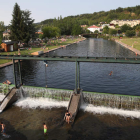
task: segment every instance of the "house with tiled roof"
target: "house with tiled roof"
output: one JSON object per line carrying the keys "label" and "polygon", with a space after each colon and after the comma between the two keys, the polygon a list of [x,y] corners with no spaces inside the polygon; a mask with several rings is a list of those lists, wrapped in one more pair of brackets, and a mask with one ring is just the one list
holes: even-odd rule
{"label": "house with tiled roof", "polygon": [[97,29],[98,32],[101,32],[101,27],[100,27],[93,25],[87,28],[90,32],[94,33]]}

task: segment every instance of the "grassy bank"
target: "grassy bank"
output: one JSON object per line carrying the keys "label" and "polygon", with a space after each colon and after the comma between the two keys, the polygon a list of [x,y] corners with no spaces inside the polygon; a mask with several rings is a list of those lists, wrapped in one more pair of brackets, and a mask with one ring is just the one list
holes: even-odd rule
{"label": "grassy bank", "polygon": [[140,51],[140,37],[136,38],[132,38],[124,37],[121,39],[120,39],[117,37],[112,37],[114,38],[129,46],[131,46],[131,47],[136,49]]}
{"label": "grassy bank", "polygon": [[[69,44],[71,44],[75,42],[81,41],[85,38],[80,37],[76,37],[76,38],[69,39],[57,40],[59,39],[55,40],[52,40],[47,43],[42,43],[41,46],[35,46],[31,45],[30,47],[25,47],[27,48],[20,49],[20,54],[23,55],[31,55],[31,53],[39,51],[43,51],[45,52],[49,50],[49,51],[51,50],[59,47],[62,46]],[[1,52],[0,54],[3,55],[18,55],[18,51],[15,51],[11,52]],[[2,60],[1,58],[0,63],[1,64],[3,64],[12,61],[10,60]]]}

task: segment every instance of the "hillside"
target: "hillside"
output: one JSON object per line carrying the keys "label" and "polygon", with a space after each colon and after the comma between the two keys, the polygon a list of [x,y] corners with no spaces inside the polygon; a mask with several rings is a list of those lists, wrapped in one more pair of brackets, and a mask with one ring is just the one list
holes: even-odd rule
{"label": "hillside", "polygon": [[55,23],[63,20],[66,21],[71,21],[69,20],[75,21],[80,25],[82,25],[87,24],[85,25],[99,24],[101,22],[106,22],[108,23],[114,19],[120,19],[118,20],[128,19],[140,19],[140,5],[133,7],[122,8],[120,7],[116,9],[108,11],[104,12],[106,11],[95,12],[92,14],[84,14],[73,16],[69,16],[62,19],[62,17],[61,16],[56,19],[47,19],[43,21],[41,21],[41,24],[53,25],[57,24]]}

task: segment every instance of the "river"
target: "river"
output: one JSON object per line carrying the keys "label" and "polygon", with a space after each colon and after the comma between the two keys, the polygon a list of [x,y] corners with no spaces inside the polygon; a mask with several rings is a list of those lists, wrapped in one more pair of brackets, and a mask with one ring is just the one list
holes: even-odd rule
{"label": "river", "polygon": [[[3,121],[6,125],[6,130],[11,140],[81,140],[140,140],[140,112],[136,110],[130,111],[115,109],[108,108],[104,107],[98,107],[91,105],[83,105],[78,113],[74,124],[72,127],[69,125],[62,122],[64,115],[68,102],[57,102],[57,101],[39,98],[40,99],[25,98],[27,99],[22,99],[16,102],[14,106],[12,106],[3,112],[0,116],[0,121]],[[125,64],[85,63],[80,63],[80,85],[83,90],[87,91],[91,91],[111,93],[125,94],[136,95],[140,95],[139,91],[140,77],[140,65]],[[46,85],[49,87],[65,89],[75,89],[75,63],[69,62],[48,62],[48,67],[46,67],[42,61],[24,61],[21,63],[22,71],[23,81],[25,85],[46,87]],[[115,43],[115,42],[102,39],[93,39],[91,38],[79,43],[71,45],[65,48],[54,51],[49,54],[50,56],[54,55],[59,56],[76,56],[119,57],[139,57],[129,50],[125,49],[120,45]],[[7,79],[14,82],[13,77],[13,66],[9,66],[0,70],[0,81],[1,83]],[[48,135],[44,136],[43,133],[43,122],[46,122],[48,129]],[[114,73],[110,76],[109,74],[111,70]],[[0,135],[1,140],[6,138]]]}
{"label": "river", "polygon": [[[84,63],[80,62],[80,87],[85,91],[89,91],[107,93],[112,93],[134,95],[140,95],[139,90],[140,80],[140,65],[130,64],[120,64],[110,63],[111,64],[104,63]],[[48,67],[45,66],[43,61],[24,61],[21,63],[22,75],[24,85],[43,87],[57,88],[64,89],[75,89],[75,62],[58,62],[48,61]],[[77,44],[73,44],[65,48],[59,49],[48,54],[51,56],[55,55],[56,56],[82,56],[105,57],[140,57],[135,55],[135,53],[131,51],[112,41],[101,39],[95,39],[91,38]],[[9,66],[0,70],[0,81],[1,83],[7,79],[14,83],[13,71],[13,66]],[[109,74],[112,71],[113,73],[110,77]]]}

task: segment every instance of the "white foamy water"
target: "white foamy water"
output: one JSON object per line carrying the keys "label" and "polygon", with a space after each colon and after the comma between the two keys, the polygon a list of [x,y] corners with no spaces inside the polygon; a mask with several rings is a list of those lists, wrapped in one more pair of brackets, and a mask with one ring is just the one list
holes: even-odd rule
{"label": "white foamy water", "polygon": [[52,108],[56,107],[54,108],[67,107],[68,105],[68,101],[57,101],[52,99],[42,98],[38,98],[38,99],[27,97],[29,98],[23,98],[19,100],[15,103],[15,105],[23,108],[32,108],[34,109],[38,107],[43,108]]}
{"label": "white foamy water", "polygon": [[81,104],[81,109],[86,112],[86,111],[89,112],[93,113],[94,114],[111,114],[118,115],[126,117],[136,118],[140,119],[140,111],[136,110],[131,111],[127,110],[120,109],[114,108],[112,108],[100,106],[96,107],[98,106],[94,106],[90,104],[83,104],[82,106]]}
{"label": "white foamy water", "polygon": [[[15,105],[23,108],[31,108],[36,109],[38,107],[46,109],[56,108],[65,107],[67,108],[68,104],[68,101],[57,101],[52,99],[42,98],[36,98],[38,99],[27,97],[29,98],[23,98],[19,100],[15,103]],[[91,104],[82,104],[80,108],[84,111],[86,112],[90,112],[94,114],[111,114],[118,115],[126,117],[136,118],[140,119],[140,111],[136,110],[131,111],[127,110],[120,109],[114,108],[105,107],[101,106],[95,106]],[[5,97],[4,95],[0,95],[0,101]]]}

